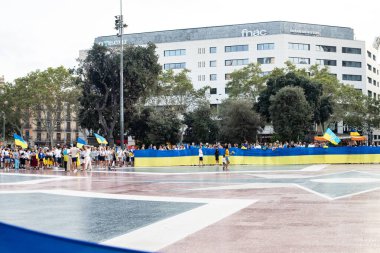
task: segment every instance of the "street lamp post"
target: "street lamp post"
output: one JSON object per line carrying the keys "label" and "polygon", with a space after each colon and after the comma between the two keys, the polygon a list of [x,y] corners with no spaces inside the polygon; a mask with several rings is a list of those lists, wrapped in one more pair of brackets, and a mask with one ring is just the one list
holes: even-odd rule
{"label": "street lamp post", "polygon": [[120,37],[120,135],[121,149],[124,149],[124,108],[123,79],[123,31],[126,26],[127,28],[127,25],[123,23],[122,6],[122,0],[120,0],[120,14],[119,16],[115,16],[116,20],[115,21],[115,29],[119,31],[117,35],[118,36]]}
{"label": "street lamp post", "polygon": [[[5,145],[5,127],[6,119],[5,110],[3,110],[2,113],[3,120],[2,129],[2,140],[4,147]],[[8,103],[8,101],[4,101],[4,108]]]}

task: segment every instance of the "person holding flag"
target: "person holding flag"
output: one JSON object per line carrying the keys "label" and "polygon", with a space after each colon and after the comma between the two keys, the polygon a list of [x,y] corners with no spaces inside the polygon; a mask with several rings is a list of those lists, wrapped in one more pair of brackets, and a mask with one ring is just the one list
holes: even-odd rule
{"label": "person holding flag", "polygon": [[327,140],[333,144],[336,145],[338,145],[341,141],[332,131],[330,128],[328,128],[323,136],[323,138]]}
{"label": "person holding flag", "polygon": [[77,145],[76,146],[81,149],[81,147],[82,149],[84,145],[87,145],[87,142],[83,139],[78,137],[77,140]]}
{"label": "person holding flag", "polygon": [[107,145],[108,144],[107,140],[103,137],[95,133],[94,134],[98,143],[101,144]]}
{"label": "person holding flag", "polygon": [[24,141],[22,137],[16,134],[14,134],[15,144],[16,146],[20,146],[23,150],[24,149],[28,148],[28,145],[26,141],[25,140]]}

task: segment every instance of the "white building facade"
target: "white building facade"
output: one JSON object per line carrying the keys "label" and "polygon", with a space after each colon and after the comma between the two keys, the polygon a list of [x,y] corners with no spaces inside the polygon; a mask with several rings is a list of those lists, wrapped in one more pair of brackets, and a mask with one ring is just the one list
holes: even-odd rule
{"label": "white building facade", "polygon": [[[317,64],[328,66],[331,72],[342,82],[352,86],[363,93],[376,99],[380,99],[380,68],[377,62],[378,52],[371,44],[354,39],[354,33],[353,28],[280,21],[254,23],[161,31],[123,35],[123,44],[145,45],[149,42],[155,43],[157,47],[156,51],[159,56],[159,63],[166,69],[189,69],[191,78],[195,89],[210,85],[210,104],[215,106],[228,96],[225,87],[229,79],[229,74],[236,70],[241,68],[250,63],[260,62],[264,74],[269,74],[275,67],[284,67],[286,61],[291,61],[299,68],[307,68],[312,65]],[[95,39],[95,43],[107,46],[120,46],[120,38],[116,36],[103,36]]]}
{"label": "white building facade", "polygon": [[[276,67],[285,67],[284,63],[289,60],[300,68],[306,68],[314,64],[327,65],[332,73],[342,82],[361,90],[365,94],[378,99],[380,98],[380,83],[379,66],[377,62],[377,50],[365,42],[354,39],[354,32],[352,28],[290,22],[276,21],[268,22],[173,30],[123,35],[123,44],[143,45],[152,42],[156,44],[160,63],[164,69],[181,69],[186,68],[191,70],[190,76],[196,89],[207,85],[211,87],[211,104],[217,104],[228,95],[225,90],[225,85],[228,81],[230,73],[252,62],[260,62],[264,74],[268,73]],[[108,46],[115,46],[120,45],[120,38],[116,36],[103,36],[95,39],[95,43]]]}

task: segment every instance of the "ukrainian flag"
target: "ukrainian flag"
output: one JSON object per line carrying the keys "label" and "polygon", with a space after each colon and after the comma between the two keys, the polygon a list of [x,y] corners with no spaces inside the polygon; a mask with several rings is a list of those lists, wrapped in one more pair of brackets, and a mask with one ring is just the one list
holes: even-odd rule
{"label": "ukrainian flag", "polygon": [[27,142],[22,139],[22,137],[16,134],[14,134],[15,144],[16,146],[20,146],[24,149],[29,147],[28,146]]}
{"label": "ukrainian flag", "polygon": [[77,140],[77,146],[78,148],[82,148],[83,146],[87,144],[86,141],[78,137]]}
{"label": "ukrainian flag", "polygon": [[324,138],[329,141],[335,145],[339,145],[338,144],[341,140],[331,131],[332,130],[328,128],[325,133],[323,137]]}
{"label": "ukrainian flag", "polygon": [[108,144],[107,140],[103,137],[95,133],[94,134],[98,143],[101,144]]}
{"label": "ukrainian flag", "polygon": [[361,135],[357,132],[358,131],[354,129],[350,131],[350,136],[359,136]]}

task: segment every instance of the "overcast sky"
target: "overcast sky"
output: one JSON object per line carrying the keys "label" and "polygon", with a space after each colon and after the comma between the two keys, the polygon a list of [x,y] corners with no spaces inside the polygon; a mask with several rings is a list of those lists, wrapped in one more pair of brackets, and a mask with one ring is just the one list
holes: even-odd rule
{"label": "overcast sky", "polygon": [[[43,70],[49,67],[56,67],[62,65],[70,68],[76,66],[79,50],[91,48],[95,37],[105,35],[115,34],[114,25],[114,16],[120,13],[120,0],[0,0],[0,76],[4,75],[7,82],[38,69]],[[301,0],[266,0],[262,1],[246,0],[221,1],[201,0],[182,1],[178,0],[123,0],[123,14],[128,26],[126,33],[130,33],[210,26],[271,21],[290,21],[350,27],[354,29],[356,39],[372,43],[374,37],[380,35],[380,1],[376,0],[358,1],[348,0],[344,1],[322,0],[313,1]]]}

